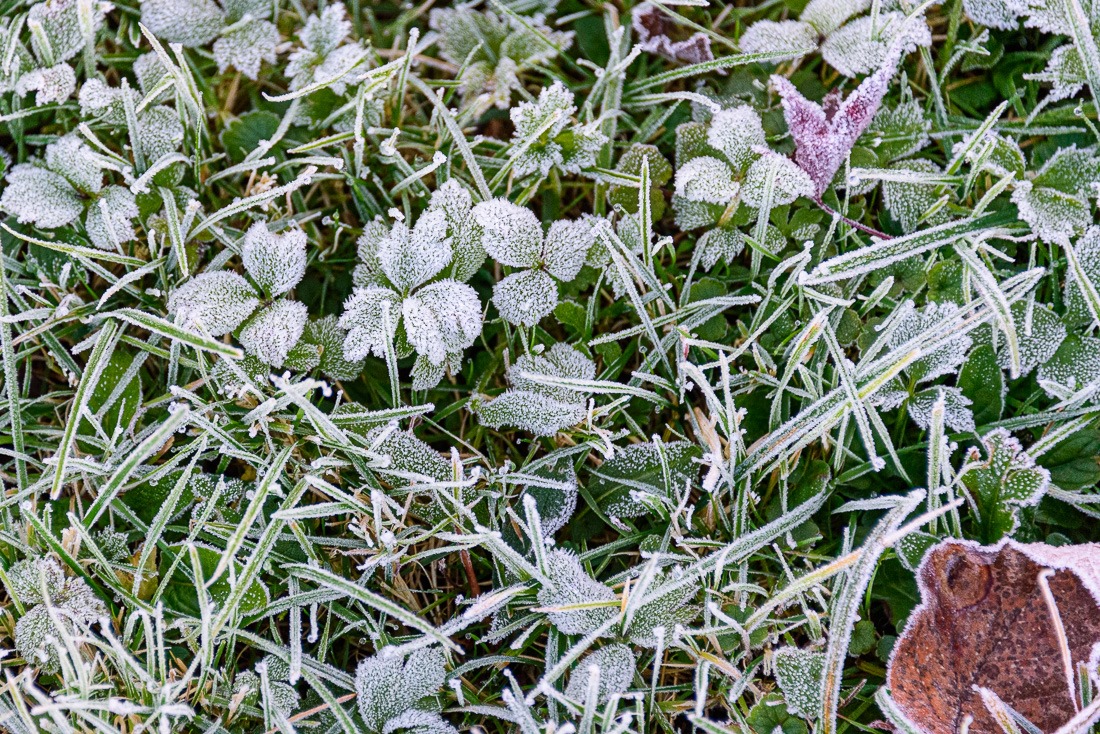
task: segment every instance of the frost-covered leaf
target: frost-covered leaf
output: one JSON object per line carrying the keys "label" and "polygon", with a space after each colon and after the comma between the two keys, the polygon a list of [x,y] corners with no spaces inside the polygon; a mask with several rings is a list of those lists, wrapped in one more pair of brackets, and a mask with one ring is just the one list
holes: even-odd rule
{"label": "frost-covered leaf", "polygon": [[245,350],[266,364],[279,368],[283,366],[291,349],[296,345],[302,334],[308,317],[308,310],[304,304],[284,298],[259,311],[240,331],[240,341]]}
{"label": "frost-covered leaf", "polygon": [[967,161],[999,177],[1012,173],[1018,181],[1023,181],[1026,162],[1019,146],[1015,141],[993,132],[987,132],[979,142],[974,140],[974,134],[954,146],[952,154],[957,155],[965,151]]}
{"label": "frost-covered leaf", "polygon": [[577,663],[565,691],[566,696],[582,704],[586,701],[593,666],[597,669],[598,681],[596,700],[601,703],[607,701],[611,695],[625,693],[632,683],[637,665],[637,661],[633,652],[627,645],[620,643],[611,643],[586,656]]}
{"label": "frost-covered leaf", "polygon": [[977,23],[993,28],[1004,30],[1011,30],[1017,28],[1019,24],[1016,10],[1018,3],[1013,0],[963,0],[963,8],[967,15]]}
{"label": "frost-covered leaf", "polygon": [[[393,430],[388,426],[379,426],[366,433],[366,439],[373,452],[389,459],[389,470],[420,477],[425,481],[443,482],[451,480],[453,471],[449,462],[430,446],[407,431]],[[415,481],[406,476],[405,481]],[[385,438],[379,441],[384,434]]]}
{"label": "frost-covered leaf", "polygon": [[446,182],[433,192],[429,210],[442,212],[446,219],[448,236],[453,255],[448,274],[457,281],[466,282],[478,271],[484,262],[487,254],[483,243],[484,231],[472,214],[472,198],[470,192],[453,179]]}
{"label": "frost-covered leaf", "polygon": [[590,483],[590,491],[611,516],[630,518],[645,514],[648,510],[642,501],[648,494],[660,498],[669,498],[673,492],[682,492],[685,484],[698,477],[698,465],[694,462],[703,454],[699,447],[687,441],[676,441],[659,445],[651,442],[633,444],[617,452],[615,456],[601,465],[593,474],[596,480]]}
{"label": "frost-covered leaf", "polygon": [[89,147],[76,134],[69,134],[48,145],[45,152],[45,165],[52,171],[61,175],[75,188],[83,194],[92,194],[99,192],[103,185],[103,173],[98,163],[94,158]]}
{"label": "frost-covered leaf", "polygon": [[106,250],[116,249],[117,244],[132,241],[136,235],[132,225],[132,220],[139,215],[139,211],[134,194],[127,188],[119,186],[107,186],[89,206],[84,226],[92,243],[98,248]]}
{"label": "frost-covered leaf", "polygon": [[161,105],[148,108],[138,115],[138,140],[147,163],[153,163],[166,155],[176,152],[179,148],[184,136],[183,126],[176,111],[166,106]]}
{"label": "frost-covered leaf", "polygon": [[[1074,245],[1075,254],[1083,272],[1095,287],[1100,286],[1100,228],[1091,225],[1085,233]],[[1069,267],[1066,272],[1064,298],[1067,315],[1075,322],[1091,322],[1093,318],[1075,268]]]}
{"label": "frost-covered leaf", "polygon": [[701,250],[700,265],[706,270],[711,270],[719,261],[728,264],[744,251],[745,243],[744,237],[739,230],[732,228],[716,228],[703,234],[696,242],[696,249]]}
{"label": "frost-covered leaf", "polygon": [[956,387],[935,386],[919,392],[912,396],[909,403],[909,415],[917,425],[926,430],[930,427],[933,409],[936,402],[942,397],[944,404],[944,423],[953,430],[961,432],[975,430],[974,416],[971,410],[971,401]]}
{"label": "frost-covered leaf", "polygon": [[492,301],[503,318],[514,325],[533,326],[552,312],[559,302],[558,286],[548,273],[540,269],[532,269],[514,273],[497,282],[493,289]]}
{"label": "frost-covered leaf", "polygon": [[515,427],[537,435],[553,435],[558,431],[581,422],[585,419],[587,412],[585,404],[574,400],[563,401],[536,391],[511,389],[490,401],[476,404],[474,409],[481,424],[492,428]]}
{"label": "frost-covered leaf", "polygon": [[[939,198],[936,192],[937,186],[914,177],[913,181],[903,180],[886,180],[882,182],[883,202],[887,210],[897,221],[904,233],[914,232],[922,226],[934,226],[945,222],[948,214],[943,208],[929,216],[929,212]],[[939,173],[941,169],[934,163],[924,159],[913,159],[894,163],[894,170],[907,170],[926,174]]]}
{"label": "frost-covered leaf", "polygon": [[711,156],[702,156],[691,160],[677,170],[675,178],[675,194],[689,201],[721,205],[727,204],[739,191],[739,185],[734,177],[734,173],[725,162]]}
{"label": "frost-covered leaf", "polygon": [[812,719],[818,715],[822,707],[822,682],[824,674],[825,653],[807,650],[788,646],[779,649],[774,653],[775,676],[786,701],[788,710],[793,714]]}
{"label": "frost-covered leaf", "polygon": [[547,234],[542,259],[547,271],[557,279],[568,282],[577,277],[586,260],[588,252],[596,242],[595,226],[597,219],[579,219],[575,220],[559,220],[552,223]]}
{"label": "frost-covered leaf", "polygon": [[[40,26],[42,34],[49,44],[48,51],[40,45],[38,34],[31,34],[32,45],[39,59],[52,59],[52,63],[66,61],[74,57],[84,47],[84,37],[79,16],[79,0],[47,0],[32,5],[27,14],[26,22],[28,26]],[[91,17],[93,33],[102,26],[104,19],[104,10],[98,3],[91,3]]]}
{"label": "frost-covered leaf", "polygon": [[754,149],[766,145],[766,138],[760,115],[751,107],[746,104],[719,111],[712,118],[707,134],[707,143],[722,153],[737,170],[743,170],[758,155]]}
{"label": "frost-covered leaf", "polygon": [[327,6],[319,13],[308,18],[304,28],[299,34],[299,38],[305,47],[317,54],[323,55],[332,52],[351,33],[352,23],[347,17],[346,9],[343,3],[338,2]]}
{"label": "frost-covered leaf", "polygon": [[383,728],[381,734],[391,734],[396,731],[405,734],[458,734],[458,730],[442,718],[440,714],[435,712],[410,709],[389,720]]}
{"label": "frost-covered leaf", "polygon": [[419,217],[414,228],[410,230],[402,221],[395,223],[387,236],[378,241],[377,258],[379,266],[394,287],[400,292],[406,292],[426,282],[442,271],[451,260],[453,253],[447,233],[447,219],[442,211],[428,211]]}
{"label": "frost-covered leaf", "polygon": [[872,72],[886,63],[891,50],[900,49],[903,56],[919,47],[931,46],[931,33],[923,16],[910,19],[902,12],[883,12],[876,16],[870,15],[853,20],[828,36],[821,47],[822,57],[832,66],[846,76],[853,77]]}
{"label": "frost-covered leaf", "polygon": [[253,289],[241,275],[227,271],[218,271],[198,275],[173,292],[168,301],[168,309],[180,324],[201,326],[212,336],[220,336],[236,329],[260,304]]}
{"label": "frost-covered leaf", "polygon": [[288,292],[303,278],[306,265],[306,237],[304,232],[298,229],[292,229],[282,234],[272,234],[264,223],[258,221],[246,231],[241,248],[242,261],[249,274],[268,295],[275,296]]}
{"label": "frost-covered leaf", "polygon": [[800,20],[813,26],[819,34],[826,36],[834,32],[852,17],[867,10],[871,7],[871,0],[811,0],[800,13]]}
{"label": "frost-covered leaf", "polygon": [[16,85],[15,92],[22,97],[32,91],[36,92],[35,97],[35,105],[39,106],[54,103],[65,102],[76,90],[76,77],[72,67],[65,63],[61,63],[52,67],[35,69],[21,76]]}
{"label": "frost-covered leaf", "polygon": [[27,164],[20,164],[11,169],[6,176],[7,184],[0,199],[0,207],[9,214],[16,217],[20,223],[28,223],[48,229],[64,226],[79,217],[84,207],[79,195],[64,177],[43,167]]}
{"label": "frost-covered leaf", "polygon": [[960,471],[960,480],[979,512],[980,537],[983,542],[991,543],[1012,535],[1019,525],[1020,508],[1036,505],[1048,489],[1050,478],[1048,470],[1035,464],[1034,460],[1024,451],[1018,440],[1002,429],[997,429],[982,437],[982,449],[974,448],[967,453],[967,462]]}
{"label": "frost-covered leaf", "polygon": [[[399,295],[387,288],[372,286],[356,288],[344,304],[344,310],[339,320],[339,326],[347,330],[347,336],[344,346],[344,357],[351,361],[360,361],[372,353],[379,357],[384,356],[386,346],[393,338],[401,313],[401,303]],[[387,326],[387,312],[389,317]]]}
{"label": "frost-covered leaf", "polygon": [[385,648],[375,655],[362,660],[356,669],[355,682],[357,704],[364,723],[371,732],[382,732],[387,722],[414,708],[418,701],[437,692],[443,685],[446,678],[445,658],[438,647],[419,649],[404,657],[391,648]]}
{"label": "frost-covered leaf", "polygon": [[537,376],[558,377],[577,380],[592,380],[595,376],[595,363],[576,348],[564,343],[557,343],[543,354],[532,356],[523,354],[509,369],[508,376],[512,386],[518,389],[540,392],[550,397],[565,401],[584,402],[585,393],[567,388],[544,384],[533,378]]}
{"label": "frost-covered leaf", "polygon": [[678,625],[687,625],[698,613],[698,608],[689,604],[699,590],[696,584],[676,584],[678,578],[672,574],[659,574],[652,583],[645,593],[646,600],[635,612],[628,634],[631,641],[637,645],[650,648],[655,648],[667,641]]}
{"label": "frost-covered leaf", "polygon": [[406,333],[410,343],[416,351],[434,364],[441,364],[448,354],[459,353],[471,345],[481,332],[482,324],[481,304],[476,292],[468,285],[452,280],[444,280],[424,287],[403,301],[401,307]]}
{"label": "frost-covered leaf", "polygon": [[552,624],[565,634],[582,635],[590,633],[618,613],[617,605],[598,606],[576,609],[559,609],[575,605],[588,605],[598,602],[616,601],[617,596],[610,588],[591,577],[584,569],[576,555],[566,549],[551,549],[546,552],[546,575],[549,583],[538,591],[538,602],[544,607],[559,608],[546,613]]}
{"label": "frost-covered leaf", "polygon": [[1020,217],[1029,225],[1034,233],[1045,242],[1055,243],[1074,236],[1082,231],[1092,223],[1089,203],[1080,197],[1051,188],[1036,186],[1029,181],[1021,181],[1015,188],[1011,196],[1012,201],[1018,208]]}
{"label": "frost-covered leaf", "polygon": [[274,63],[276,56],[275,49],[280,40],[277,28],[270,22],[263,20],[253,20],[246,24],[235,26],[216,41],[213,47],[214,55],[220,73],[232,66],[250,79],[256,79],[262,62]]}
{"label": "frost-covered leaf", "polygon": [[815,192],[818,196],[826,189],[861,134],[871,123],[888,89],[900,58],[900,47],[894,46],[886,56],[877,71],[866,79],[842,103],[833,95],[822,106],[809,101],[784,77],[776,75],[772,77],[773,84],[780,93],[789,131],[796,145],[795,161],[808,174],[815,185]]}
{"label": "frost-covered leaf", "polygon": [[[919,383],[931,381],[936,378],[953,372],[964,361],[972,343],[970,337],[964,334],[950,340],[943,346],[913,362],[907,369],[908,374]],[[897,348],[958,311],[958,307],[952,303],[929,303],[921,312],[910,307],[906,314],[900,318],[898,326],[892,333],[890,339],[890,346]]]}
{"label": "frost-covered leaf", "polygon": [[9,588],[25,606],[40,604],[45,601],[42,590],[44,586],[47,595],[52,600],[62,595],[65,588],[65,575],[57,561],[49,557],[40,557],[16,562],[7,571]]}
{"label": "frost-covered leaf", "polygon": [[344,354],[344,346],[348,332],[339,326],[337,317],[332,315],[311,321],[305,326],[302,341],[316,346],[319,350],[318,369],[325,375],[335,380],[352,380],[359,376],[363,369],[363,360],[348,360]]}
{"label": "frost-covered leaf", "polygon": [[221,9],[211,0],[141,0],[142,22],[157,38],[191,47],[204,46],[215,38],[225,24],[225,18]]}
{"label": "frost-covered leaf", "polygon": [[1070,335],[1064,339],[1053,356],[1038,368],[1037,378],[1041,386],[1045,381],[1072,393],[1082,390],[1100,381],[1100,339]]}
{"label": "frost-covered leaf", "polygon": [[1046,162],[1033,180],[1034,186],[1054,189],[1064,193],[1087,197],[1096,195],[1096,187],[1100,180],[1100,157],[1096,156],[1094,149],[1081,149],[1071,145],[1060,149]]}
{"label": "frost-covered leaf", "polygon": [[1073,97],[1081,91],[1088,80],[1085,67],[1078,50],[1072,43],[1068,43],[1054,50],[1049,57],[1046,68],[1042,72],[1024,75],[1025,79],[1043,82],[1050,84],[1051,89],[1046,98],[1050,103]]}
{"label": "frost-covered leaf", "polygon": [[772,208],[789,204],[801,196],[812,197],[815,193],[814,185],[807,173],[788,158],[769,152],[759,158],[749,166],[741,190],[741,198],[748,205],[758,209],[768,204]]}
{"label": "frost-covered leaf", "polygon": [[638,47],[645,52],[658,54],[668,59],[692,64],[705,62],[714,58],[710,45],[710,39],[703,32],[696,32],[681,40],[674,40],[671,36],[677,33],[677,27],[666,14],[651,3],[646,2],[635,7],[631,14],[632,19],[631,24],[636,36]]}
{"label": "frost-covered leaf", "polygon": [[912,155],[926,146],[930,139],[931,119],[913,97],[911,89],[904,84],[900,101],[893,108],[880,108],[862,137],[861,144],[868,145],[884,160],[892,161]]}
{"label": "frost-covered leaf", "polygon": [[[110,87],[103,80],[96,78],[86,80],[81,87],[78,97],[82,116],[97,118],[116,126],[122,126],[126,123],[122,88]],[[130,90],[129,94],[136,107],[140,102],[140,96],[137,90]]]}
{"label": "frost-covered leaf", "polygon": [[482,242],[488,254],[503,265],[514,267],[533,267],[537,265],[542,254],[543,234],[539,221],[532,211],[503,199],[495,199],[477,204],[472,211],[473,218],[482,229]]}
{"label": "frost-covered leaf", "polygon": [[554,140],[569,124],[576,109],[573,103],[573,94],[558,80],[551,85],[543,88],[536,101],[522,103],[511,110],[510,114],[515,130],[513,136],[514,145],[529,144],[525,152],[515,160],[514,169],[517,176],[523,176],[537,171],[543,176],[547,176],[552,168],[564,162],[562,145]]}
{"label": "frost-covered leaf", "polygon": [[[1016,329],[1020,358],[1020,374],[1025,375],[1035,368],[1051,359],[1067,335],[1066,327],[1055,313],[1047,306],[1020,301],[1012,305],[1011,310]],[[998,352],[998,364],[1003,369],[1008,369],[1011,359],[1007,347],[1002,345]],[[1070,279],[1067,274],[1067,288]]]}
{"label": "frost-covered leaf", "polygon": [[779,51],[792,53],[801,52],[805,53],[817,48],[818,42],[818,31],[808,23],[793,20],[775,21],[763,19],[751,24],[742,35],[739,42],[739,48],[744,53],[752,54]]}

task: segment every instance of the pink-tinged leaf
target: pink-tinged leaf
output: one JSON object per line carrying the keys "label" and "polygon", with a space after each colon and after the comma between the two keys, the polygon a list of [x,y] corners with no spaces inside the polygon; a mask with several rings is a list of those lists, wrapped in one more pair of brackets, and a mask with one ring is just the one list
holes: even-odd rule
{"label": "pink-tinged leaf", "polygon": [[649,3],[645,3],[632,11],[632,28],[637,36],[639,48],[648,53],[655,53],[668,59],[692,64],[713,60],[714,56],[710,46],[710,39],[702,33],[698,32],[682,40],[674,40],[669,35],[675,32],[676,26],[661,10]]}
{"label": "pink-tinged leaf", "polygon": [[901,56],[901,46],[896,46],[889,51],[882,67],[860,84],[858,88],[841,102],[839,94],[829,93],[821,105],[807,100],[785,77],[773,76],[772,81],[781,97],[785,115],[790,133],[796,145],[795,161],[810,177],[814,184],[815,194],[818,198],[826,189],[859,137],[871,123],[890,85]]}

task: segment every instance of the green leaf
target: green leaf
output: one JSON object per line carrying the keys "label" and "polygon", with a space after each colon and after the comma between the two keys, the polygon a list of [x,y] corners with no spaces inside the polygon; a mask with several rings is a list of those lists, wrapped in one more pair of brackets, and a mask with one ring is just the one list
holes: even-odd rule
{"label": "green leaf", "polygon": [[[195,589],[196,580],[190,577],[191,565],[186,555],[178,564],[162,598],[167,607],[182,614],[198,617],[200,613],[198,595]],[[257,612],[266,608],[270,601],[270,594],[266,585],[256,578],[248,587],[238,608],[244,614]],[[233,558],[233,574],[224,573],[214,583],[207,586],[207,592],[211,601],[219,605],[224,604],[233,590],[229,579],[238,577],[245,566]],[[204,579],[212,577],[222,558],[222,551],[206,545],[196,545]],[[169,545],[161,557],[160,574],[167,573],[177,555],[189,553],[184,545]]]}
{"label": "green leaf", "polygon": [[1019,526],[1021,508],[1036,505],[1045,493],[1050,481],[1049,471],[1036,465],[1017,440],[1001,428],[983,436],[981,450],[974,448],[967,454],[967,462],[960,472],[960,478],[970,497],[978,508],[978,537],[984,543],[992,543],[1013,534]]}
{"label": "green leaf", "polygon": [[1062,489],[1072,491],[1092,486],[1100,482],[1100,429],[1087,429],[1075,432],[1064,439],[1040,457],[1037,462],[1049,471],[1051,482]]}
{"label": "green leaf", "polygon": [[683,440],[666,444],[646,443],[634,444],[617,452],[615,456],[592,472],[591,493],[607,513],[619,517],[634,517],[647,513],[646,506],[638,500],[645,495],[654,495],[660,498],[670,498],[673,492],[682,493],[684,481],[694,479],[698,473],[698,466],[694,461],[702,456],[702,450],[696,445]]}
{"label": "green leaf", "polygon": [[1006,391],[1004,377],[992,345],[984,344],[973,349],[961,368],[957,383],[964,396],[971,400],[975,423],[979,427],[1000,419],[1003,411]]}

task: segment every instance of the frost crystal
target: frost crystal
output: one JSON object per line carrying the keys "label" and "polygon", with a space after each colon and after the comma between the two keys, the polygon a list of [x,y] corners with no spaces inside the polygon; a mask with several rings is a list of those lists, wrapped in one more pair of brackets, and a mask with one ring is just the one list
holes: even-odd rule
{"label": "frost crystal", "polygon": [[[1067,329],[1060,319],[1049,307],[1039,304],[1030,304],[1025,301],[1012,304],[1011,311],[1016,330],[1020,355],[1020,374],[1025,375],[1038,366],[1048,361],[1052,358],[1067,335]],[[997,356],[999,366],[1003,369],[1008,369],[1011,358],[1007,346],[1002,344]],[[1071,273],[1067,278],[1067,289],[1069,288]]]}
{"label": "frost crystal", "polygon": [[405,658],[390,648],[384,648],[379,653],[360,662],[355,674],[355,685],[357,704],[364,723],[369,731],[379,733],[393,731],[397,726],[389,727],[389,723],[414,708],[419,701],[439,691],[446,679],[445,660],[442,652],[438,647],[417,649]]}
{"label": "frost crystal", "polygon": [[566,696],[580,703],[586,702],[592,667],[598,668],[598,686],[596,700],[601,703],[607,701],[611,695],[625,693],[633,681],[637,663],[634,653],[628,646],[621,643],[613,643],[601,648],[585,657],[577,663],[565,692]]}
{"label": "frost crystal", "polygon": [[1043,72],[1023,75],[1025,79],[1039,81],[1051,84],[1052,88],[1046,98],[1047,102],[1054,102],[1073,97],[1081,91],[1088,80],[1084,64],[1076,47],[1071,44],[1066,44],[1054,50],[1048,60],[1047,66]]}
{"label": "frost crystal", "polygon": [[449,354],[459,353],[471,345],[480,333],[482,325],[480,301],[475,291],[468,285],[451,280],[444,280],[427,286],[403,301],[402,306],[405,327],[409,341],[417,352],[436,365],[442,364]]}
{"label": "frost crystal", "polygon": [[[326,7],[318,14],[310,16],[299,36],[302,46],[290,54],[285,73],[291,78],[291,90],[298,89],[314,82],[324,82],[340,77],[362,58],[362,47],[357,43],[351,43],[345,46],[340,46],[351,32],[352,24],[347,18],[344,3],[335,3]],[[347,85],[345,78],[340,78],[330,86],[334,93],[342,95],[346,91]]]}
{"label": "frost crystal", "polygon": [[[883,202],[886,208],[897,221],[905,233],[915,232],[923,222],[930,226],[941,224],[946,220],[946,212],[941,209],[930,216],[929,213],[938,199],[936,195],[936,185],[914,177],[913,181],[889,180],[882,182]],[[937,173],[941,170],[933,162],[922,159],[913,159],[899,162],[894,166],[894,170],[909,170],[921,173]]]}
{"label": "frost crystal", "polygon": [[[40,27],[44,38],[49,44],[48,50],[41,45],[37,34],[32,33],[31,38],[35,54],[41,59],[50,59],[50,63],[62,62],[74,58],[84,45],[84,37],[78,0],[47,0],[31,6],[26,17],[28,27]],[[92,30],[93,34],[102,26],[104,19],[104,7],[98,3],[92,3],[91,12]]]}
{"label": "frost crystal", "polygon": [[1041,387],[1054,397],[1061,397],[1057,388],[1073,393],[1088,388],[1095,388],[1100,381],[1100,339],[1089,337],[1068,336],[1061,344],[1053,356],[1038,368],[1037,378]]}
{"label": "frost crystal", "polygon": [[549,583],[538,591],[538,600],[541,606],[556,608],[546,613],[552,624],[565,634],[583,635],[592,632],[618,613],[617,605],[577,609],[562,609],[574,605],[587,604],[599,601],[613,601],[617,599],[616,594],[605,585],[591,578],[573,553],[563,549],[551,549],[546,554],[546,572]]}
{"label": "frost crystal", "polygon": [[543,89],[536,101],[522,103],[511,110],[510,115],[515,129],[512,140],[514,148],[526,147],[514,160],[513,169],[518,177],[538,172],[544,178],[556,166],[569,173],[576,173],[595,164],[595,156],[607,140],[596,124],[580,125],[571,119],[576,111],[573,94],[558,80],[551,85]]}
{"label": "frost crystal", "polygon": [[[393,291],[387,288],[373,286],[364,288],[357,288],[344,304],[344,311],[339,320],[340,327],[347,330],[347,338],[344,348],[345,358],[352,361],[362,360],[372,353],[376,356],[384,356],[386,345],[391,341],[400,313],[400,297]],[[387,332],[387,313],[389,323]]]}
{"label": "frost crystal", "polygon": [[1004,30],[1011,30],[1018,27],[1017,7],[1019,3],[1015,0],[963,0],[963,8],[967,15],[979,24],[993,28]]}
{"label": "frost crystal", "polygon": [[378,242],[376,255],[379,266],[393,287],[400,292],[406,292],[426,282],[441,272],[452,259],[453,254],[447,234],[447,219],[441,211],[429,211],[420,217],[412,231],[403,223],[395,223],[389,234]]}
{"label": "frost crystal", "polygon": [[337,316],[330,315],[310,322],[305,327],[302,340],[316,348],[318,355],[318,367],[323,374],[335,380],[353,380],[363,371],[363,360],[348,360],[344,355],[344,346],[347,335],[346,331],[339,326]]}

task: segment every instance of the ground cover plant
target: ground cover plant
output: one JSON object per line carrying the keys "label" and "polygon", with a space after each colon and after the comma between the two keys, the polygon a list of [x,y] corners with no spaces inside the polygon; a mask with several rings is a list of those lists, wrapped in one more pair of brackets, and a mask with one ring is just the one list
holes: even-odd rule
{"label": "ground cover plant", "polygon": [[0,667],[0,729],[13,732],[416,732],[837,734],[841,732],[1086,732],[1100,715],[1100,530],[1100,253],[1099,4],[1088,0],[662,0],[488,0],[462,4],[292,0],[3,0],[0,27]]}

